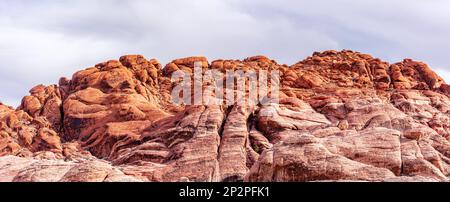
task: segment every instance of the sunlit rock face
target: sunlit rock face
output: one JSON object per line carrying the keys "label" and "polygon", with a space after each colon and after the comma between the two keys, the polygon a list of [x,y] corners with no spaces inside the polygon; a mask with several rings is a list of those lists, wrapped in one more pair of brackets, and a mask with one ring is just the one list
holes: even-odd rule
{"label": "sunlit rock face", "polygon": [[[291,66],[279,64],[275,61],[263,56],[250,57],[243,60],[218,60],[210,62],[205,57],[193,57],[177,59],[164,66],[155,59],[148,60],[139,55],[124,56],[117,60],[107,61],[77,72],[70,78],[61,78],[57,85],[38,85],[30,90],[30,95],[24,97],[17,110],[0,103],[0,181],[60,181],[64,182],[85,181],[91,182],[112,181],[207,181],[389,181],[448,181],[450,172],[450,86],[424,63],[406,59],[400,63],[390,64],[366,54],[345,50],[317,53]],[[250,72],[263,70],[279,72],[278,102],[244,104],[217,102],[213,104],[174,104],[172,90],[181,82],[171,78],[175,71],[189,76],[195,74],[195,67],[200,67],[201,74],[210,70]],[[232,88],[230,93],[249,95],[249,82],[245,82],[245,89]],[[202,90],[212,84],[206,80],[200,80]]]}

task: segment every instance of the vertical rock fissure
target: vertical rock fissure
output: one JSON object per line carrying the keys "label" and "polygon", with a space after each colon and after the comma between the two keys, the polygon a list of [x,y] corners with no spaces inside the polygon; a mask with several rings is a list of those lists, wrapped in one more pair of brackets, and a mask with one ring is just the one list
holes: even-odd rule
{"label": "vertical rock fissure", "polygon": [[219,136],[222,137],[225,125],[228,119],[228,116],[231,112],[233,108],[233,106],[228,106],[224,111],[224,117],[222,121],[221,125],[218,132]]}
{"label": "vertical rock fissure", "polygon": [[64,128],[64,120],[65,116],[64,109],[64,102],[62,99],[61,103],[59,111],[60,111],[60,115],[61,119],[60,120],[59,132],[60,132],[60,137],[62,141],[65,141],[65,138],[64,137],[61,137],[61,135],[64,136],[65,133]]}
{"label": "vertical rock fissure", "polygon": [[219,144],[217,148],[217,160],[219,160],[220,152],[220,148],[222,140],[223,133],[225,125],[228,119],[228,116],[231,112],[233,106],[228,106],[224,111],[224,116],[220,127],[218,131],[219,139]]}

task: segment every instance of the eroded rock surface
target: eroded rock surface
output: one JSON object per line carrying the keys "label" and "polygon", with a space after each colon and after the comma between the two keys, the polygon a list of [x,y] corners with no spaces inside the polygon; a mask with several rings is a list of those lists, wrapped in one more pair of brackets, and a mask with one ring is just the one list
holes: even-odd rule
{"label": "eroded rock surface", "polygon": [[[217,60],[210,63],[203,56],[177,59],[164,66],[154,59],[148,60],[139,55],[124,56],[119,59],[105,62],[75,73],[71,78],[61,78],[58,85],[45,86],[39,85],[30,90],[30,95],[24,97],[20,106],[16,110],[0,103],[0,181],[59,181],[63,182],[84,181],[100,182],[119,181],[344,181],[448,181],[450,174],[450,86],[425,64],[408,59],[398,63],[390,64],[366,54],[346,50],[315,53],[310,57],[291,66],[281,65],[275,61],[263,56],[250,57],[243,60]],[[278,70],[280,74],[279,102],[239,105],[235,103],[218,102],[212,105],[176,105],[171,102],[171,93],[178,81],[171,81],[171,74],[179,70],[188,75],[192,75],[197,64],[203,72],[212,69],[222,72],[229,70],[240,70],[246,72],[253,70]],[[230,93],[248,95],[252,91],[233,88]],[[209,86],[211,82],[203,81],[203,88]]]}

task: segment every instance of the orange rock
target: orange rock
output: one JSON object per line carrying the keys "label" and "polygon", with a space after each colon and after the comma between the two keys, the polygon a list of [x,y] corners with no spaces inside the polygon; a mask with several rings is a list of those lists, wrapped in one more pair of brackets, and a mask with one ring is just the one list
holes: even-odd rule
{"label": "orange rock", "polygon": [[[218,181],[338,181],[342,180],[383,181],[448,181],[450,173],[450,109],[449,86],[425,64],[408,59],[392,65],[366,54],[347,50],[331,51],[318,52],[291,66],[281,65],[265,56],[255,56],[240,60],[215,60],[210,65],[206,57],[190,57],[173,60],[163,68],[156,59],[147,60],[142,55],[126,55],[117,60],[107,61],[77,72],[70,79],[61,78],[58,85],[38,85],[30,90],[30,95],[23,97],[21,106],[17,109],[0,104],[0,181]],[[171,81],[171,73],[180,70],[191,75],[196,61],[203,70],[214,69],[224,72],[230,70],[241,70],[245,72],[263,70],[278,70],[280,74],[280,103],[235,105],[174,105],[171,101],[171,90],[177,83]],[[242,92],[236,86],[231,93],[249,96],[249,89]],[[204,81],[204,89],[210,82]]]}

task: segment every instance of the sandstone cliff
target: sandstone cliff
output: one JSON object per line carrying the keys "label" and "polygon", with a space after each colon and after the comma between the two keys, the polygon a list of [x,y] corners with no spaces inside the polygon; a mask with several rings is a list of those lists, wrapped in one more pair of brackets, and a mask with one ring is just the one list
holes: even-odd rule
{"label": "sandstone cliff", "polygon": [[[345,50],[317,53],[291,66],[282,65],[263,56],[250,57],[244,60],[218,60],[210,63],[205,57],[194,57],[175,60],[163,67],[156,59],[148,60],[139,55],[124,56],[117,60],[108,61],[75,73],[70,79],[61,78],[58,85],[45,86],[41,85],[33,87],[16,110],[0,103],[0,181],[329,181],[349,180],[368,181],[448,181],[450,174],[450,86],[425,64],[408,59],[398,63],[390,64],[366,54]],[[202,69],[233,70],[279,70],[281,78],[280,102],[268,105],[175,105],[171,103],[171,92],[175,84],[170,78],[171,73],[180,69],[187,74],[193,74],[194,62],[200,62]],[[272,116],[262,116],[268,113]]]}

